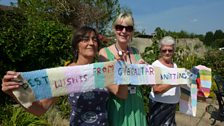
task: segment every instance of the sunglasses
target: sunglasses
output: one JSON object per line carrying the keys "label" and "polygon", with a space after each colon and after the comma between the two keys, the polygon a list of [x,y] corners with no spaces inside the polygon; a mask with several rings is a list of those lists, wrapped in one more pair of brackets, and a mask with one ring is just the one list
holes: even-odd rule
{"label": "sunglasses", "polygon": [[124,27],[127,32],[132,32],[134,30],[133,26],[126,26],[120,25],[116,25],[115,28],[116,31],[123,31]]}
{"label": "sunglasses", "polygon": [[166,52],[172,53],[174,51],[171,49],[165,49],[160,51],[163,53],[167,53]]}

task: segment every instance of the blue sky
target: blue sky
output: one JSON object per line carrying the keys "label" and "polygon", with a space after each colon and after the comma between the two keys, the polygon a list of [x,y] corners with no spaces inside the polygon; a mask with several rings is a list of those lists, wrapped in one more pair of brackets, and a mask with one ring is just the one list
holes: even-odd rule
{"label": "blue sky", "polygon": [[[204,34],[209,31],[213,31],[220,29],[224,31],[224,13],[223,15],[224,10],[222,9],[224,6],[224,0],[120,0],[121,7],[126,7],[132,10],[133,15],[135,20],[135,26],[138,31],[144,30],[147,34],[153,33],[156,27],[160,27],[166,30],[174,31],[178,31],[183,30],[189,32],[189,33]],[[15,2],[18,0],[0,0],[0,4],[8,4],[11,2]]]}
{"label": "blue sky", "polygon": [[14,2],[14,3],[18,1],[16,0],[0,0],[0,4],[3,5],[10,5],[10,2]]}
{"label": "blue sky", "polygon": [[140,31],[145,30],[147,34],[151,34],[155,29],[156,27],[160,27],[166,30],[174,31],[178,31],[183,30],[189,32],[189,33],[204,34],[209,31],[213,31],[220,29],[224,31],[224,13],[223,15],[224,0],[137,0],[120,0],[121,6],[127,7],[131,9],[135,20],[136,28]]}

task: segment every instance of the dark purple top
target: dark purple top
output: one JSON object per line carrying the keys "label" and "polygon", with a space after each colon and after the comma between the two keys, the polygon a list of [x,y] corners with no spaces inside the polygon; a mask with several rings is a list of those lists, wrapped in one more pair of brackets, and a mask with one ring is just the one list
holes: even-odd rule
{"label": "dark purple top", "polygon": [[108,99],[109,95],[109,91],[108,93],[107,89],[94,89],[93,91],[78,93],[73,93],[69,95],[69,101],[72,107],[72,110],[70,116],[70,126],[107,126],[108,124],[107,112],[106,107],[106,103]]}

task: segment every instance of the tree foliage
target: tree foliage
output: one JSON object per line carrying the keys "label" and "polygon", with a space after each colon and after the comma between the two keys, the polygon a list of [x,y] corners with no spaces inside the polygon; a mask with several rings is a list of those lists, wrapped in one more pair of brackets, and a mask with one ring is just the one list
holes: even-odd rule
{"label": "tree foliage", "polygon": [[214,41],[214,37],[213,32],[207,32],[205,36],[205,39],[204,44],[208,46],[211,46],[213,41]]}
{"label": "tree foliage", "polygon": [[214,33],[210,31],[206,33],[204,43],[205,45],[210,46],[214,48],[217,48],[224,47],[224,35],[223,31],[219,29],[218,31],[217,29]]}
{"label": "tree foliage", "polygon": [[[213,48],[217,48],[224,47],[224,32],[221,30],[220,29],[215,31],[214,33],[210,31],[205,34],[206,35],[199,34],[189,33],[183,30],[179,31],[181,32],[166,31],[166,30],[159,27],[158,26],[155,30],[155,34],[157,39],[159,40],[163,37],[168,35],[173,37],[177,39],[178,38],[199,38],[205,45]],[[138,32],[138,36],[141,36],[141,34],[142,33]]]}
{"label": "tree foliage", "polygon": [[150,47],[146,47],[144,53],[141,54],[143,55],[141,55],[144,60],[148,63],[150,64],[156,60],[158,59],[159,55],[159,48],[158,41],[155,39],[153,39],[153,42],[151,46]]}
{"label": "tree foliage", "polygon": [[0,39],[0,68],[1,66],[0,73],[0,78],[9,70],[14,70],[22,72],[23,71],[28,71],[38,69],[63,65],[64,61],[70,59],[72,53],[70,53],[70,42],[71,30],[64,25],[58,22],[52,21],[45,21],[41,20],[33,22],[27,17],[19,11],[0,11],[0,32],[1,30]]}
{"label": "tree foliage", "polygon": [[210,50],[206,53],[205,57],[205,61],[204,59],[203,64],[212,69],[212,73],[213,75],[217,74],[223,76],[224,78],[224,52],[223,50],[219,50],[214,49]]}
{"label": "tree foliage", "polygon": [[20,71],[24,71],[43,68],[47,67],[51,67],[55,66],[62,65],[62,60],[68,59],[68,50],[70,47],[70,37],[71,32],[68,28],[61,24],[57,22],[51,21],[45,21],[35,22],[35,25],[26,18],[23,14],[19,14],[14,12],[1,12],[1,16],[3,17],[1,21],[1,29],[2,33],[0,36],[0,45],[2,49],[1,55],[2,61],[1,65],[6,66],[6,69],[2,69],[1,73],[7,69],[8,70],[10,69]]}
{"label": "tree foliage", "polygon": [[1,30],[0,39],[0,68],[1,66],[0,75],[1,79],[6,71],[10,70],[23,71],[27,71],[44,68],[51,67],[59,66],[63,65],[65,61],[71,59],[72,55],[70,48],[71,48],[71,32],[77,28],[83,25],[88,25],[104,31],[117,13],[120,8],[118,0],[113,1],[93,0],[48,0],[18,0],[18,7],[14,8],[14,10],[8,11],[0,11],[0,32]]}
{"label": "tree foliage", "polygon": [[157,39],[159,39],[159,40],[163,37],[168,35],[173,37],[176,38],[198,38],[202,41],[204,41],[204,35],[200,34],[189,33],[183,30],[182,30],[178,32],[172,31],[166,31],[166,30],[159,27],[157,27],[154,31]]}
{"label": "tree foliage", "polygon": [[220,30],[216,30],[214,34],[214,39],[223,39],[224,38],[224,34],[222,30],[218,29]]}
{"label": "tree foliage", "polygon": [[105,32],[105,31],[117,14],[120,10],[119,0],[108,1],[100,0],[39,0],[19,0],[19,6],[22,11],[28,14],[32,17],[37,17],[41,16],[48,19],[51,19],[59,21],[65,25],[69,25],[75,28],[85,25],[89,25],[95,27],[101,32]]}

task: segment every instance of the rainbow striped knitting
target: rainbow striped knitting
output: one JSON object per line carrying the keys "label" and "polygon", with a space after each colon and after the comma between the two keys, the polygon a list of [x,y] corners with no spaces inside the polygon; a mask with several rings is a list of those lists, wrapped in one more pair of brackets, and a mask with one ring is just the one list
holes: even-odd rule
{"label": "rainbow striped knitting", "polygon": [[197,96],[202,97],[208,97],[210,93],[211,83],[211,69],[208,68],[204,66],[198,65],[200,66],[193,67],[191,71],[192,73],[192,78],[191,76],[192,83],[189,85],[182,85],[181,88],[181,94],[179,104],[180,112],[184,113],[189,115],[196,116],[197,104]]}

